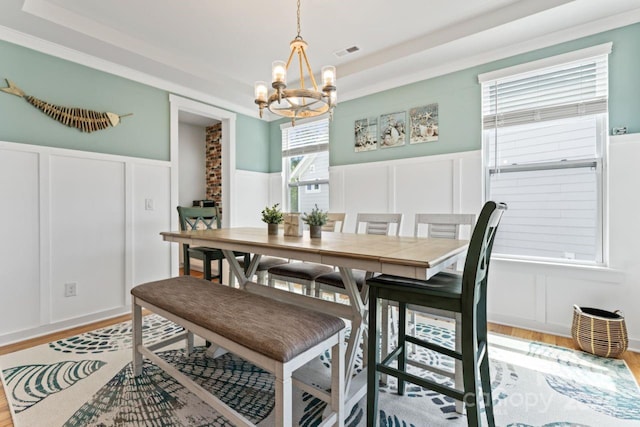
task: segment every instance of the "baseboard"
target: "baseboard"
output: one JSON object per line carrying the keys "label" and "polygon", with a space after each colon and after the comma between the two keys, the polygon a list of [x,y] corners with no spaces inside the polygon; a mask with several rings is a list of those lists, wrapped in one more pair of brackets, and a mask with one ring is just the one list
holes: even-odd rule
{"label": "baseboard", "polygon": [[6,334],[0,336],[0,347],[58,332],[100,321],[131,313],[130,306],[107,310],[84,316],[53,323]]}

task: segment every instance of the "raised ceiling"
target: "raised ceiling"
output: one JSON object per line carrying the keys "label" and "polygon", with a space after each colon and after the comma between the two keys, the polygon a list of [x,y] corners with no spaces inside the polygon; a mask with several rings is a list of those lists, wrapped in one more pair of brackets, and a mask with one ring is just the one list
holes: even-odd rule
{"label": "raised ceiling", "polygon": [[[640,0],[348,0],[301,0],[301,34],[309,44],[309,58],[316,73],[325,64],[337,65],[339,100],[343,101],[481,63],[640,21]],[[296,34],[296,0],[287,0],[3,0],[0,25],[148,74],[179,86],[210,95],[221,102],[221,106],[257,116],[253,100],[253,83],[257,80],[270,80],[270,63],[276,59],[286,60],[289,43]],[[361,50],[353,54],[338,57],[333,53],[355,45]]]}

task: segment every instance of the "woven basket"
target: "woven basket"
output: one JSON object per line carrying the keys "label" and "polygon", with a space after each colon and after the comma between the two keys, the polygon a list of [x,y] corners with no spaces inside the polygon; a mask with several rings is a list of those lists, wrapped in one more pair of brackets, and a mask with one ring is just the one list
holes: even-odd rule
{"label": "woven basket", "polygon": [[624,317],[620,311],[611,312],[595,308],[581,307],[574,305],[572,328],[572,336],[576,344],[584,351],[603,357],[618,357],[626,351],[628,345],[627,332]]}

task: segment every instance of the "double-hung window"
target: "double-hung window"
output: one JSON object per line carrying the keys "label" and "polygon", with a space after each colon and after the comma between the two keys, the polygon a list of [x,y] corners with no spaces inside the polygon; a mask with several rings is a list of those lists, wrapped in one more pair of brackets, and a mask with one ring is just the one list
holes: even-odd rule
{"label": "double-hung window", "polygon": [[482,87],[482,112],[485,198],[508,203],[508,211],[504,216],[493,249],[496,255],[520,258],[534,258],[588,264],[605,263],[605,159],[607,143],[608,54],[611,50],[610,43],[559,56],[488,73],[478,76]]}
{"label": "double-hung window", "polygon": [[294,126],[289,123],[281,125],[282,137],[282,149],[284,184],[284,209],[290,212],[309,212],[317,204],[319,208],[325,211],[329,211],[329,122],[327,118],[313,121],[299,122]]}

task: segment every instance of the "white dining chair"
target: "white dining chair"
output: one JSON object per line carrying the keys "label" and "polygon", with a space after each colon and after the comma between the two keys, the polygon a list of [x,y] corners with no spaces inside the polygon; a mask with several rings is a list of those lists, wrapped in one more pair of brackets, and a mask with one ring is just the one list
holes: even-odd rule
{"label": "white dining chair", "polygon": [[[292,263],[280,264],[268,268],[268,286],[274,287],[276,280],[287,282],[290,291],[294,291],[294,284],[300,284],[303,288],[303,293],[307,295],[315,295],[316,277],[335,271],[332,267],[321,264],[305,262],[290,262]],[[342,232],[344,225],[346,213],[328,213],[327,223],[322,227],[322,231],[335,232]]]}
{"label": "white dining chair", "polygon": [[[359,233],[383,235],[399,235],[403,218],[403,214],[391,213],[359,213],[356,218],[355,234]],[[323,293],[331,293],[334,301],[336,300],[336,294],[345,294],[345,286],[339,272],[334,271],[318,276],[315,281],[315,297],[321,297]],[[353,270],[353,277],[361,293],[368,275],[362,270]]]}

